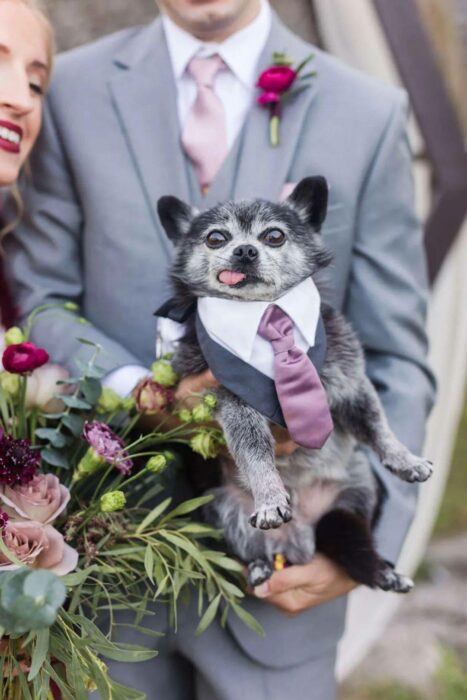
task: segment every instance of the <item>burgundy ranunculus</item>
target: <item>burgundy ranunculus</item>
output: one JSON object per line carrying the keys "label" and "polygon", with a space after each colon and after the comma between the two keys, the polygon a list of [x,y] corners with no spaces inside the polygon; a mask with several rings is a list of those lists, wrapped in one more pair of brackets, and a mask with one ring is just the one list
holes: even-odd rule
{"label": "burgundy ranunculus", "polygon": [[33,343],[29,342],[25,343],[10,345],[4,350],[2,360],[5,371],[15,374],[23,374],[34,370],[46,364],[49,359],[49,355],[44,349],[36,347]]}
{"label": "burgundy ranunculus", "polygon": [[125,445],[122,439],[118,436],[106,425],[98,421],[93,421],[84,423],[83,436],[84,440],[92,447],[96,454],[110,464],[115,463],[116,468],[123,474],[127,475],[131,473],[133,466],[133,462],[125,449]]}
{"label": "burgundy ranunculus", "polygon": [[256,86],[262,88],[264,91],[274,93],[280,93],[289,89],[297,77],[297,72],[288,66],[272,66],[261,73]]}
{"label": "burgundy ranunculus", "polygon": [[280,100],[280,94],[275,92],[267,91],[257,97],[257,102],[262,105],[277,104]]}

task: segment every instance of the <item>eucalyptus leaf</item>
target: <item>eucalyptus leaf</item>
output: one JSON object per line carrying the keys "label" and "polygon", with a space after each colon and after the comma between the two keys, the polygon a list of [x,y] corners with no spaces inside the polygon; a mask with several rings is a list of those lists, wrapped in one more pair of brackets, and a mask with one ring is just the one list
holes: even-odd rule
{"label": "eucalyptus leaf", "polygon": [[213,495],[208,495],[188,500],[182,503],[175,508],[164,516],[163,522],[168,520],[179,516],[188,514],[194,511],[212,501],[214,497]]}
{"label": "eucalyptus leaf", "polygon": [[73,409],[84,410],[89,410],[93,407],[89,402],[74,396],[58,395],[57,397],[61,399],[66,406]]}
{"label": "eucalyptus leaf", "polygon": [[68,442],[66,437],[56,429],[48,428],[39,428],[35,430],[35,435],[42,440],[46,440],[51,443],[54,447],[59,448],[63,448]]}
{"label": "eucalyptus leaf", "polygon": [[80,388],[84,396],[86,401],[90,404],[94,406],[98,401],[101,395],[102,391],[102,387],[101,383],[97,378],[91,377],[86,377],[84,380],[80,381]]}
{"label": "eucalyptus leaf", "polygon": [[42,460],[51,465],[57,467],[65,469],[69,469],[70,467],[69,462],[66,456],[61,452],[54,448],[45,448],[41,450],[41,456]]}
{"label": "eucalyptus leaf", "polygon": [[79,437],[83,430],[84,424],[84,420],[81,416],[74,414],[70,413],[63,416],[62,422],[75,437]]}
{"label": "eucalyptus leaf", "polygon": [[263,628],[255,618],[243,608],[239,605],[231,603],[231,607],[242,622],[253,631],[257,633],[261,637],[265,637],[265,632]]}

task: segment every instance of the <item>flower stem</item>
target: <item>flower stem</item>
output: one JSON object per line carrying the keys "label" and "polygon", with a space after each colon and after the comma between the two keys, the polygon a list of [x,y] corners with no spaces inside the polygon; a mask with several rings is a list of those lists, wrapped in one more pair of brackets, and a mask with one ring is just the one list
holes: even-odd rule
{"label": "flower stem", "polygon": [[270,117],[270,142],[273,147],[277,147],[279,144],[279,132],[280,120],[278,115],[275,114]]}

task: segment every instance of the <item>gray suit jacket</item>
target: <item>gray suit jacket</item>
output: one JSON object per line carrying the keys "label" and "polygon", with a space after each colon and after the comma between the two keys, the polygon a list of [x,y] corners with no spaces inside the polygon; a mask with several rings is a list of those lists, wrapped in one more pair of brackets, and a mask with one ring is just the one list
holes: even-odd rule
{"label": "gray suit jacket", "polygon": [[[24,315],[43,302],[75,299],[92,326],[77,326],[73,315],[44,317],[34,327],[34,342],[48,348],[56,361],[68,363],[87,350],[76,343],[75,336],[86,336],[104,346],[107,352],[101,363],[109,369],[128,363],[148,363],[153,359],[155,328],[152,313],[167,295],[166,273],[171,257],[171,247],[157,219],[156,200],[168,193],[195,202],[198,196],[190,185],[190,169],[180,149],[175,87],[161,24],[158,20],[148,27],[124,31],[59,57],[51,91],[46,101],[43,131],[32,158],[32,180],[24,186],[27,217],[15,235],[6,241],[9,271],[19,305]],[[378,389],[393,429],[414,453],[421,451],[426,417],[433,399],[433,381],[426,364],[426,339],[424,327],[427,288],[421,230],[414,212],[410,154],[405,129],[407,102],[405,94],[354,71],[294,36],[275,17],[269,39],[258,66],[258,73],[270,64],[273,51],[286,50],[297,63],[314,51],[316,76],[310,86],[285,106],[281,126],[281,145],[273,149],[268,142],[268,112],[254,103],[242,131],[204,201],[207,206],[224,199],[261,197],[276,200],[285,182],[296,182],[311,174],[323,174],[331,185],[330,205],[322,236],[334,255],[327,301],[344,310],[366,349],[368,374]],[[271,606],[252,599],[247,605],[268,630],[263,642],[233,619],[230,628],[247,652],[267,665],[287,666],[335,645],[342,630],[345,602],[342,598],[289,620]],[[380,554],[395,562],[414,513],[417,489],[396,479],[374,459],[374,468],[387,494],[377,533]]]}

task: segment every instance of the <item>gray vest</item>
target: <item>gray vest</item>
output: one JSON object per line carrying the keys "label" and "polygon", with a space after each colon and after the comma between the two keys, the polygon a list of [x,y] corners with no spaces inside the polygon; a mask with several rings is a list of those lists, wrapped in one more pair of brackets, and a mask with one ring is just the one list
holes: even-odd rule
{"label": "gray vest", "polygon": [[[194,312],[196,334],[201,350],[208,366],[220,384],[271,421],[285,427],[286,425],[279,401],[274,381],[269,377],[247,363],[213,340],[206,330],[196,309],[196,302],[188,306],[182,307],[176,305],[173,300],[169,300],[156,312],[156,316],[166,317],[178,322],[185,322]],[[326,335],[323,321],[320,315],[317,327],[315,345],[309,348],[307,354],[319,374],[325,360],[327,345]]]}

